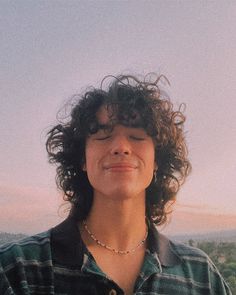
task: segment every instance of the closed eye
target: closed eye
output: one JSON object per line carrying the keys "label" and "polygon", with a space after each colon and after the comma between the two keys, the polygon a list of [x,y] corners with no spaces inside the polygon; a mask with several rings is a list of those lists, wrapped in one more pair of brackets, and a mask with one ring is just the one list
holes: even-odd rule
{"label": "closed eye", "polygon": [[112,136],[107,135],[109,136],[105,136],[96,138],[95,139],[99,141],[105,140],[110,138]]}

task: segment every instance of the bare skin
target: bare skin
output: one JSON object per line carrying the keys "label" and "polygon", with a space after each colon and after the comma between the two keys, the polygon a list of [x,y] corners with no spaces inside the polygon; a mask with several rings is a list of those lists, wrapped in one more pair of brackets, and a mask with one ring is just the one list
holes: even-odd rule
{"label": "bare skin", "polygon": [[[145,190],[149,185],[153,177],[153,172],[156,168],[154,150],[154,144],[152,138],[141,128],[131,128],[120,125],[116,125],[110,134],[101,130],[87,138],[85,150],[85,162],[83,169],[87,174],[89,180],[94,192],[93,204],[89,214],[86,220],[88,227],[98,240],[111,247],[118,250],[130,250],[137,246],[143,239],[146,233],[145,210]],[[134,286],[142,265],[144,258],[146,246],[145,244],[140,247],[133,252],[126,255],[117,254],[104,248],[96,243],[88,234],[80,223],[81,236],[87,247],[94,257],[101,270],[105,273],[121,287],[127,295],[133,294]],[[102,107],[96,115],[101,124],[106,124],[110,121],[106,108]]]}
{"label": "bare skin", "polygon": [[[144,238],[146,231],[145,216],[144,211],[138,199],[124,202],[125,204],[112,204],[112,202],[106,202],[106,204],[101,204],[104,199],[100,198],[98,202],[95,201],[87,221],[88,226],[92,233],[96,233],[97,238],[104,243],[116,249],[123,250],[132,249]],[[88,249],[92,254],[101,270],[105,273],[122,288],[127,295],[133,294],[134,286],[142,265],[144,259],[146,244],[144,244],[135,251],[126,255],[117,254],[100,246],[93,240],[91,238],[82,225],[80,225],[80,229],[83,241],[84,241]],[[96,209],[101,206],[104,210]],[[135,208],[135,212],[129,209]],[[115,205],[114,210],[110,209]],[[137,218],[138,215],[143,217],[141,218]],[[140,211],[140,215],[137,212]]]}

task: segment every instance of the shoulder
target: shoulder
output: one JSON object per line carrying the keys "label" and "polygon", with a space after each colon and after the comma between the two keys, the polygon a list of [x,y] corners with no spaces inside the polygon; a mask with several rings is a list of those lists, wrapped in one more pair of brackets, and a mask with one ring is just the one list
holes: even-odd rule
{"label": "shoulder", "polygon": [[209,257],[205,252],[198,248],[194,247],[178,242],[171,240],[170,241],[170,246],[173,252],[176,253],[182,262],[183,263],[190,265],[197,268],[198,267],[209,268],[213,271],[217,271],[217,270],[214,264]]}
{"label": "shoulder", "polygon": [[50,257],[50,234],[51,230],[49,230],[44,232],[28,237],[22,239],[18,241],[4,244],[0,248],[0,263],[2,267],[6,267],[11,264],[18,262],[21,260],[48,260]]}
{"label": "shoulder", "polygon": [[40,286],[45,290],[41,294],[51,294],[50,292],[52,285],[52,263],[51,259],[50,236],[51,229],[42,233],[28,237],[18,241],[6,244],[0,247],[0,294],[35,294],[34,290]]}
{"label": "shoulder", "polygon": [[231,294],[228,286],[225,282],[222,276],[217,268],[210,258],[206,253],[199,249],[195,247],[190,246],[171,240],[170,243],[171,248],[181,260],[181,264],[180,264],[186,275],[186,277],[194,279],[197,282],[203,285],[207,286],[216,293],[213,294]]}
{"label": "shoulder", "polygon": [[183,243],[178,242],[173,240],[169,240],[172,250],[181,258],[184,260],[188,260],[190,259],[204,261],[208,261],[209,259],[208,255],[204,252],[198,248],[187,245]]}

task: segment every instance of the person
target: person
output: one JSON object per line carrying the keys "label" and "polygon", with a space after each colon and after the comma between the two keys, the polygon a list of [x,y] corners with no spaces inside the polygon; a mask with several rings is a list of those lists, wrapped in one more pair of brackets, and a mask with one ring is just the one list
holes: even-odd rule
{"label": "person", "polygon": [[[70,203],[70,213],[62,223],[42,233],[2,247],[0,251],[0,293],[4,295],[11,294],[114,294],[173,294],[177,295],[218,294],[232,294],[222,277],[207,255],[198,249],[171,241],[157,230],[157,226],[165,223],[179,188],[184,182],[191,169],[190,163],[188,159],[183,126],[185,117],[181,109],[175,111],[170,100],[162,86],[167,79],[161,75],[151,80],[152,75],[139,80],[136,76],[122,75],[117,77],[107,77],[103,80],[100,88],[91,88],[79,97],[72,106],[70,117],[57,125],[49,131],[46,145],[50,162],[57,165],[57,185],[64,193],[64,199]],[[104,90],[104,84],[109,78],[113,80]]]}

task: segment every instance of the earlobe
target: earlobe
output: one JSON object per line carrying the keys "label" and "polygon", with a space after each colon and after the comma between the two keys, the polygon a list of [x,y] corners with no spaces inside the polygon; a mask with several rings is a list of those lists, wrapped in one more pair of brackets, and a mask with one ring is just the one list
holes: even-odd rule
{"label": "earlobe", "polygon": [[157,174],[158,166],[156,162],[154,164],[154,168],[153,175],[154,183],[158,182],[157,181]]}
{"label": "earlobe", "polygon": [[86,172],[87,171],[86,167],[86,163],[83,163],[82,168],[82,170]]}

